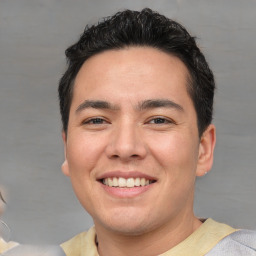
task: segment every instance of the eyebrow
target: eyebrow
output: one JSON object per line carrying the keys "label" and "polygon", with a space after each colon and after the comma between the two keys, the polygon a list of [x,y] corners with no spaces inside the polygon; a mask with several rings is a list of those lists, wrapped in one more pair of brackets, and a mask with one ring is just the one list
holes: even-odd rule
{"label": "eyebrow", "polygon": [[86,100],[81,104],[80,104],[76,110],[76,113],[81,112],[83,110],[90,108],[98,109],[102,109],[117,110],[118,108],[118,107],[113,105],[106,101],[96,100]]}
{"label": "eyebrow", "polygon": [[[158,108],[173,108],[178,110],[179,111],[184,111],[183,107],[180,105],[170,100],[166,99],[149,99],[151,100],[146,100],[139,103],[137,109],[141,111],[149,109]],[[76,110],[76,114],[77,113],[89,108],[100,109],[116,110],[120,109],[118,106],[110,104],[109,102],[100,100],[85,100],[84,102],[80,104]]]}
{"label": "eyebrow", "polygon": [[181,111],[183,112],[184,110],[182,106],[176,103],[175,102],[168,99],[151,99],[153,100],[148,100],[144,101],[139,104],[139,110],[143,110],[157,108],[173,108],[179,111]]}

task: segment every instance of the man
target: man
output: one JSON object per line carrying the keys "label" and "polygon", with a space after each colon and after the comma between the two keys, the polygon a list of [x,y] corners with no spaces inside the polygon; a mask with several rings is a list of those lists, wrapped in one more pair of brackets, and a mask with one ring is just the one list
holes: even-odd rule
{"label": "man", "polygon": [[239,245],[240,232],[224,224],[218,223],[210,219],[200,220],[194,215],[193,208],[194,186],[196,177],[205,175],[212,167],[215,139],[215,126],[211,124],[215,83],[213,75],[203,55],[197,46],[195,41],[181,25],[149,9],[145,9],[140,12],[127,10],[116,14],[91,27],[87,27],[78,42],[66,50],[69,65],[59,84],[59,94],[63,128],[63,138],[65,146],[65,160],[62,167],[64,174],[70,177],[75,192],[82,205],[93,218],[95,226],[87,232],[78,235],[61,246],[68,256],[80,256],[153,255],[219,255],[224,249],[233,250],[237,244],[243,255],[255,255],[251,240]]}

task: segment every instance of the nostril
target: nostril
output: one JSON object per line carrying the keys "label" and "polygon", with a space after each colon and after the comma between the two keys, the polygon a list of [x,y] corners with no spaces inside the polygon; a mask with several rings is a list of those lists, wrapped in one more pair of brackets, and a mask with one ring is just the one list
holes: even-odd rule
{"label": "nostril", "polygon": [[[139,156],[138,154],[134,154],[130,156],[131,158],[138,158]],[[113,158],[120,158],[121,156],[118,155],[118,154],[115,154],[111,156]],[[129,156],[128,157],[129,157]]]}

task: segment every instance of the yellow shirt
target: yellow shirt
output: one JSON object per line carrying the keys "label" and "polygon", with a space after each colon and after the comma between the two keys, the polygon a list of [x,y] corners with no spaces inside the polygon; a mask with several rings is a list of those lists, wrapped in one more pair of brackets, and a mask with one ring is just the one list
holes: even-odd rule
{"label": "yellow shirt", "polygon": [[8,242],[8,243],[4,241],[4,240],[0,238],[0,253],[2,253],[6,251],[11,248],[16,247],[14,246],[18,245],[18,243],[12,242]]}
{"label": "yellow shirt", "polygon": [[[199,228],[183,241],[171,249],[164,253],[158,256],[188,256],[186,255],[195,256],[203,256],[208,252],[221,240],[225,237],[237,230],[225,224],[219,223],[211,219],[207,219]],[[68,256],[99,256],[97,251],[97,247],[95,243],[96,234],[93,226],[88,232],[84,232],[79,234],[70,240],[62,244],[61,246],[66,254]]]}

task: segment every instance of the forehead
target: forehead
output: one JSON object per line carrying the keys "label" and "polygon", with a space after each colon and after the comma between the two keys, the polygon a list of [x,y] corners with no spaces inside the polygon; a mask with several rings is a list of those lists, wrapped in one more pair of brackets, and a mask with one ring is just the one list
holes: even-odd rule
{"label": "forehead", "polygon": [[75,80],[74,89],[74,98],[88,97],[88,98],[97,96],[106,99],[114,92],[118,93],[126,99],[129,98],[131,99],[140,97],[147,97],[147,93],[151,98],[154,93],[156,98],[163,98],[166,94],[167,90],[170,94],[187,94],[187,86],[189,73],[186,67],[180,59],[172,55],[150,47],[127,47],[127,48],[116,50],[108,50],[102,53],[97,54],[88,59],[83,65],[79,71]]}

